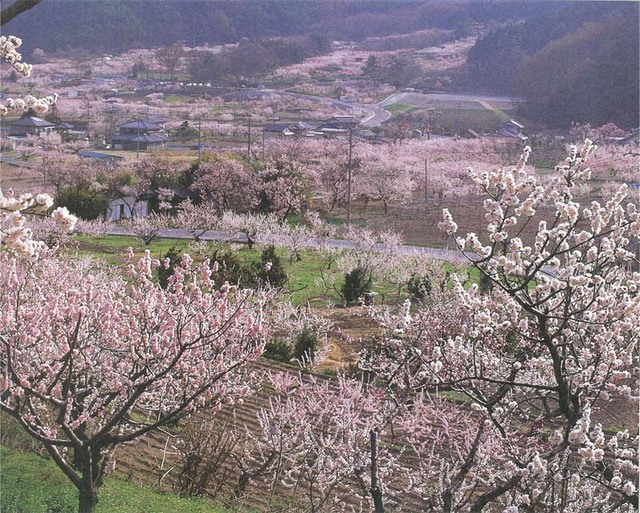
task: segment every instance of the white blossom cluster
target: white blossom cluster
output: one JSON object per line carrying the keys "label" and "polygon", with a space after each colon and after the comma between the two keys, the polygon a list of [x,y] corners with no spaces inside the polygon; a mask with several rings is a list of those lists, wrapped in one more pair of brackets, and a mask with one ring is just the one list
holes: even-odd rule
{"label": "white blossom cluster", "polygon": [[32,65],[22,62],[22,55],[17,50],[22,44],[22,40],[15,36],[9,35],[11,36],[0,36],[0,56],[5,60],[19,73],[25,77],[29,77],[32,70]]}
{"label": "white blossom cluster", "polygon": [[57,93],[43,98],[36,98],[32,95],[28,95],[23,98],[19,98],[15,99],[11,98],[7,99],[4,104],[0,104],[0,116],[4,116],[11,112],[18,114],[18,115],[31,109],[40,115],[45,114],[57,101],[58,97]]}
{"label": "white blossom cluster", "polygon": [[[11,112],[19,115],[30,109],[34,110],[37,114],[45,114],[57,100],[58,95],[54,94],[39,99],[29,95],[24,98],[8,98],[4,103],[0,103],[0,116],[5,116]],[[18,73],[25,77],[31,76],[32,65],[22,62],[22,55],[16,50],[22,45],[22,40],[15,36],[0,36],[0,57],[10,64]]]}
{"label": "white blossom cluster", "polygon": [[[637,493],[637,440],[623,432],[613,436],[605,435],[601,424],[591,424],[591,409],[616,397],[625,404],[637,400],[638,362],[637,344],[640,339],[640,279],[632,244],[640,242],[640,213],[624,184],[606,200],[582,206],[574,199],[592,173],[583,165],[595,147],[587,140],[581,149],[569,147],[569,155],[556,169],[559,175],[548,184],[540,185],[535,177],[523,171],[529,152],[528,148],[515,168],[479,173],[469,170],[470,176],[483,193],[486,224],[486,240],[473,233],[456,240],[458,248],[476,253],[468,256],[494,287],[490,294],[474,285],[467,289],[454,278],[454,290],[467,316],[458,335],[441,344],[442,354],[423,351],[424,365],[436,362],[443,383],[452,383],[475,401],[470,409],[503,429],[514,442],[520,434],[507,432],[514,417],[520,422],[541,422],[545,415],[528,406],[518,407],[524,398],[532,404],[554,401],[561,406],[564,427],[537,448],[525,453],[510,467],[510,478],[518,479],[518,492],[504,505],[509,513],[554,499],[547,492],[555,486],[566,488],[567,512],[595,511],[608,501],[607,496],[630,497]],[[543,207],[545,218],[536,223],[537,232],[527,240],[522,230]],[[440,227],[451,236],[458,230],[452,215],[445,209]],[[498,402],[485,399],[497,395],[496,385],[509,384],[513,389]],[[633,506],[627,505],[620,511],[631,511]],[[439,370],[442,361],[445,373]]]}
{"label": "white blossom cluster", "polygon": [[[53,206],[53,198],[45,193],[34,195],[27,193],[17,196],[10,192],[6,197],[0,189],[0,245],[4,245],[11,249],[21,256],[26,258],[37,257],[46,247],[45,243],[34,239],[32,229],[27,226],[27,215],[42,215]],[[70,213],[66,207],[57,207],[50,216],[63,231],[72,232],[78,219]]]}

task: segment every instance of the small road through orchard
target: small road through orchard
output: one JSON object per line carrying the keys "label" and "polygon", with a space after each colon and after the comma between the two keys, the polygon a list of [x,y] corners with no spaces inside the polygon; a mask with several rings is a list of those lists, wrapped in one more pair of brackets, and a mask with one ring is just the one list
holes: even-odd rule
{"label": "small road through orchard", "polygon": [[[451,262],[466,262],[470,259],[474,259],[474,255],[469,254],[463,255],[460,251],[440,248],[434,248],[419,246],[403,245],[394,250],[403,255],[419,255],[439,260]],[[215,241],[246,244],[248,240],[246,234],[239,232],[228,232],[213,230],[208,230],[203,232],[199,232],[197,238],[203,241]],[[334,248],[353,249],[358,247],[358,241],[339,239],[331,239],[324,241],[310,237],[307,242],[308,247],[327,245]],[[184,229],[167,228],[158,230],[156,238],[168,238],[188,240],[192,240],[196,238],[192,232]],[[136,237],[134,232],[126,227],[122,226],[117,226],[108,231],[109,235],[128,236]],[[277,245],[278,237],[260,236],[260,244],[273,244]],[[384,244],[380,243],[375,246],[380,253],[391,249]]]}

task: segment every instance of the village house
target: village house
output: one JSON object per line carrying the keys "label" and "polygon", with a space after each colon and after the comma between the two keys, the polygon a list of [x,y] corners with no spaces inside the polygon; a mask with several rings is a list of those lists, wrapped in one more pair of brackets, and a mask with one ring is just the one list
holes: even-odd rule
{"label": "village house", "polygon": [[529,140],[529,137],[523,133],[524,125],[521,124],[512,119],[510,119],[502,124],[494,133],[490,134],[491,136],[496,137],[515,139],[519,141],[523,144],[528,144]]}
{"label": "village house", "polygon": [[286,138],[294,136],[294,132],[290,130],[288,124],[268,124],[263,129],[263,138]]}
{"label": "village house", "polygon": [[164,134],[162,126],[142,120],[136,120],[118,126],[118,133],[112,137],[112,142],[114,149],[119,149],[127,151],[150,151],[154,149],[165,148],[168,139]]}
{"label": "village house", "polygon": [[359,125],[359,120],[353,116],[341,115],[337,115],[323,122],[324,123],[320,126],[324,126],[339,129],[353,129]]}
{"label": "village house", "polygon": [[156,115],[150,115],[142,119],[142,121],[147,123],[154,124],[160,127],[163,131],[167,128],[165,126],[169,119],[165,117]]}
{"label": "village house", "polygon": [[29,135],[36,136],[41,136],[55,131],[55,124],[49,122],[39,117],[33,116],[30,117],[26,117],[13,122],[10,125],[10,136],[25,136]]}
{"label": "village house", "polygon": [[107,222],[108,220],[113,222],[133,218],[134,216],[147,217],[149,214],[149,203],[144,199],[137,199],[133,197],[122,197],[109,200],[105,217]]}
{"label": "village house", "polygon": [[354,131],[359,124],[358,120],[352,116],[343,116],[337,115],[323,122],[313,130],[312,135],[318,137],[323,137],[328,138],[346,136],[348,135],[350,131]]}

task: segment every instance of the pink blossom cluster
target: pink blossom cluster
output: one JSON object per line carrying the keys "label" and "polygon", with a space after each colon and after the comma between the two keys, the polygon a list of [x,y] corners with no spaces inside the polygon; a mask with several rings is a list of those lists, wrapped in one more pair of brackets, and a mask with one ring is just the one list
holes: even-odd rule
{"label": "pink blossom cluster", "polygon": [[[343,378],[330,380],[308,376],[295,377],[284,373],[272,373],[269,377],[269,384],[277,393],[258,414],[259,429],[256,434],[249,432],[250,441],[242,458],[247,474],[252,469],[269,469],[266,480],[269,490],[281,485],[279,496],[302,500],[311,511],[335,511],[348,506],[359,509],[369,507],[371,481],[369,472],[370,432],[383,430],[392,408],[384,405],[379,394],[356,381]],[[389,494],[388,484],[397,468],[398,454],[381,445],[377,454],[380,483],[383,492]]]}

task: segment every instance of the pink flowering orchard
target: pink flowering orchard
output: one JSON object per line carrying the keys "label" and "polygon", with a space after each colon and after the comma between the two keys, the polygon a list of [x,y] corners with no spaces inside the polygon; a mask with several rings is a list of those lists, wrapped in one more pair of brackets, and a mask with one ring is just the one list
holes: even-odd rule
{"label": "pink flowering orchard", "polygon": [[127,281],[116,272],[87,262],[46,258],[31,262],[3,253],[0,257],[3,272],[0,277],[0,342],[2,349],[2,378],[0,386],[0,404],[2,410],[17,420],[29,435],[42,443],[53,459],[79,491],[79,512],[95,512],[99,489],[108,471],[114,467],[113,452],[117,446],[158,428],[175,422],[196,410],[214,411],[223,404],[233,402],[249,392],[246,365],[262,354],[265,331],[263,312],[267,297],[226,285],[214,291],[212,277],[213,269],[205,263],[197,266],[185,255],[165,291],[152,280],[153,268],[162,264],[147,255],[127,267]]}

